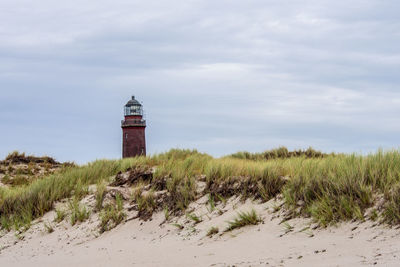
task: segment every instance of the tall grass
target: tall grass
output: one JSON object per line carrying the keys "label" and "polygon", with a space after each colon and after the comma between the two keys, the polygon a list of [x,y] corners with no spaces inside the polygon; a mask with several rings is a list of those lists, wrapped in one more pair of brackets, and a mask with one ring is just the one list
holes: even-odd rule
{"label": "tall grass", "polygon": [[[100,160],[81,167],[68,167],[59,172],[36,181],[29,185],[7,189],[0,187],[0,221],[3,228],[18,227],[29,224],[31,220],[42,215],[53,207],[54,202],[61,199],[74,196],[78,198],[86,194],[87,185],[100,183],[114,176],[120,171],[125,171],[129,168],[146,167],[157,167],[150,181],[137,181],[151,187],[151,192],[143,195],[141,188],[134,197],[141,211],[151,212],[167,208],[169,212],[184,211],[192,201],[207,193],[214,200],[223,199],[237,194],[245,198],[255,198],[265,202],[281,193],[287,209],[293,210],[293,215],[310,216],[323,225],[343,220],[357,219],[362,220],[366,209],[372,206],[378,196],[383,196],[385,203],[378,212],[383,220],[391,224],[400,224],[400,151],[380,151],[366,156],[358,155],[336,155],[318,154],[312,150],[295,156],[286,157],[286,151],[281,149],[273,159],[265,160],[265,157],[246,159],[240,159],[232,156],[216,159],[193,150],[175,150],[149,157],[139,157],[121,160]],[[168,193],[164,199],[156,201],[153,192],[165,189]],[[207,188],[202,192],[197,191],[198,181],[205,179]],[[99,192],[99,203],[102,196]]]}
{"label": "tall grass", "polygon": [[256,160],[268,160],[280,158],[287,158],[298,157],[302,156],[308,158],[320,158],[328,156],[332,156],[335,154],[329,154],[323,153],[314,149],[310,147],[305,150],[298,150],[290,151],[285,147],[282,146],[276,149],[269,150],[259,153],[250,153],[245,151],[239,152],[229,155],[229,157],[241,159]]}
{"label": "tall grass", "polygon": [[90,214],[90,213],[84,205],[81,205],[79,201],[75,198],[69,203],[69,205],[71,213],[71,225],[75,225],[78,222],[83,222],[89,218]]}
{"label": "tall grass", "polygon": [[94,184],[116,174],[120,171],[124,171],[131,167],[147,164],[148,158],[141,157],[114,161],[108,160],[98,160],[81,167],[69,167],[64,169],[60,172],[36,181],[26,186],[7,189],[8,188],[0,188],[0,213],[1,221],[3,225],[11,224],[18,229],[22,226],[27,225],[35,218],[42,216],[44,213],[52,209],[55,201],[72,196],[74,192],[78,198],[83,196],[87,190],[81,190],[89,184]]}
{"label": "tall grass", "polygon": [[101,211],[100,218],[100,230],[99,228],[100,233],[102,233],[111,229],[115,227],[123,221],[126,216],[126,215],[123,210],[123,204],[122,197],[118,194],[117,193],[115,204],[109,204]]}

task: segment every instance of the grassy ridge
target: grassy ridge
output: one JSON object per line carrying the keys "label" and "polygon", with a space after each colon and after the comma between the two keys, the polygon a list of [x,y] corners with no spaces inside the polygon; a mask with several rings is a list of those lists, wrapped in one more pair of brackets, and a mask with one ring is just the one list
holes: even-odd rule
{"label": "grassy ridge", "polygon": [[[309,157],[305,155],[282,157],[268,160],[262,159],[240,159],[231,156],[215,159],[208,155],[189,150],[172,150],[168,152],[150,157],[141,157],[111,161],[105,160],[97,161],[81,167],[71,167],[25,186],[13,188],[0,188],[0,226],[7,229],[29,225],[30,221],[52,209],[55,201],[68,197],[82,197],[85,193],[84,187],[90,184],[96,184],[109,179],[120,171],[138,167],[157,167],[151,181],[141,181],[134,185],[134,200],[143,208],[151,212],[165,208],[171,211],[184,210],[196,197],[196,185],[198,180],[206,180],[206,188],[204,194],[208,193],[216,199],[225,198],[234,195],[240,195],[244,198],[255,198],[266,201],[282,193],[287,208],[293,211],[293,216],[310,216],[323,225],[343,220],[354,219],[364,220],[366,210],[371,207],[379,200],[384,203],[373,212],[379,215],[382,220],[390,224],[400,224],[400,151],[379,152],[367,156],[351,155],[325,155],[321,157]],[[169,194],[164,201],[163,207],[157,206],[152,193],[146,195],[144,200],[139,191],[150,184],[152,191],[167,190]]]}
{"label": "grassy ridge", "polygon": [[18,229],[23,226],[28,226],[33,219],[41,216],[46,212],[52,209],[55,201],[72,196],[83,197],[82,189],[89,184],[93,184],[101,180],[105,180],[114,175],[120,171],[124,171],[130,167],[141,164],[146,158],[137,158],[135,159],[129,159],[113,161],[104,160],[100,160],[81,167],[73,167],[65,168],[60,172],[36,181],[28,185],[14,188],[0,188],[0,222],[2,227],[8,229],[12,226]]}
{"label": "grassy ridge", "polygon": [[240,159],[257,160],[257,161],[264,160],[268,160],[282,158],[287,158],[298,157],[303,156],[307,158],[322,158],[328,156],[333,156],[336,154],[328,154],[317,151],[312,148],[311,147],[305,150],[298,150],[290,151],[285,147],[280,147],[275,149],[269,150],[259,153],[252,153],[245,151],[238,152],[228,156],[231,157]]}

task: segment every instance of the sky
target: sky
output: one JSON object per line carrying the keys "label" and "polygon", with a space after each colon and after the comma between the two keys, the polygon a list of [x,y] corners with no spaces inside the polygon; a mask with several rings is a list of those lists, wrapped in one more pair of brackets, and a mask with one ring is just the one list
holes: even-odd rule
{"label": "sky", "polygon": [[143,104],[147,120],[146,137],[148,153],[155,154],[174,148],[194,148],[217,157],[243,150],[257,152],[281,146],[296,149],[312,147],[325,152],[368,153],[383,149],[399,149],[400,130],[400,0],[357,0],[349,1],[327,0],[245,0],[192,1],[165,0],[76,0],[62,1],[0,0],[0,159],[15,149],[29,154],[54,156],[57,160],[84,163],[103,158],[120,158],[121,154],[123,107],[133,94]]}

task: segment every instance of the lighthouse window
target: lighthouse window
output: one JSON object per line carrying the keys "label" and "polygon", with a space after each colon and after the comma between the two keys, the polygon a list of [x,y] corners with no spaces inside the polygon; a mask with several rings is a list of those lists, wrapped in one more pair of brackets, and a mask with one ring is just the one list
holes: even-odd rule
{"label": "lighthouse window", "polygon": [[141,113],[141,107],[139,106],[132,106],[131,109],[131,114],[138,115],[142,114]]}

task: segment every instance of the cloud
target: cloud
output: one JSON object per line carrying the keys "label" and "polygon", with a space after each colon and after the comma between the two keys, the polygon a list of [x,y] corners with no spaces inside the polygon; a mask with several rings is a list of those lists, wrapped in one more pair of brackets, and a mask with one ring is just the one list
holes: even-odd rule
{"label": "cloud", "polygon": [[85,162],[96,158],[120,156],[120,121],[124,104],[133,93],[144,102],[148,123],[147,134],[148,150],[153,153],[173,147],[196,147],[215,156],[241,150],[259,151],[280,145],[297,148],[311,145],[326,151],[373,151],[380,147],[398,147],[396,136],[400,131],[398,120],[400,96],[399,83],[400,66],[398,1],[359,0],[350,2],[326,1],[184,1],[79,1],[57,2],[46,0],[34,3],[26,0],[7,1],[3,2],[0,14],[0,89],[1,156],[14,149],[35,153],[51,154],[62,160],[75,160]]}

